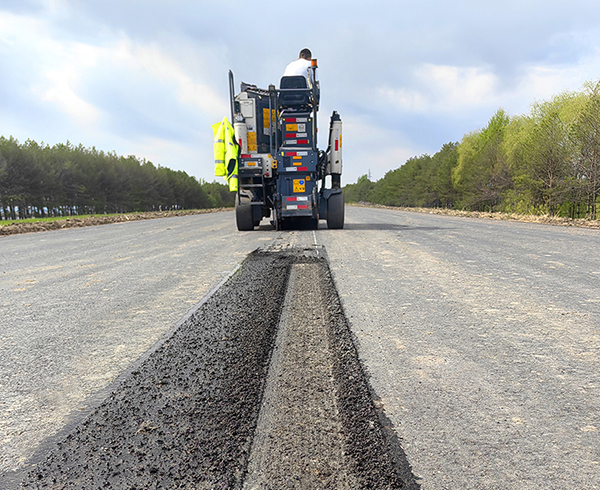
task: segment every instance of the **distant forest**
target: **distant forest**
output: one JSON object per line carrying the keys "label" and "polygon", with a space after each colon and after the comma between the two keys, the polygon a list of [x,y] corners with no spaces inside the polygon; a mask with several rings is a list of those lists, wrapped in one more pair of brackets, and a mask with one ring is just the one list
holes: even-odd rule
{"label": "distant forest", "polygon": [[372,183],[366,174],[355,183],[344,186],[346,202],[367,202],[393,206],[418,207],[440,207],[466,210],[495,211],[596,219],[600,187],[600,81],[586,84],[582,92],[565,92],[548,101],[534,103],[529,114],[511,117],[502,109],[498,110],[485,128],[466,134],[460,142],[447,143],[434,156],[424,155],[411,158],[402,166],[386,173],[382,179]]}
{"label": "distant forest", "polygon": [[210,208],[234,206],[233,196],[224,184],[202,182],[182,171],[174,171],[131,156],[127,157],[74,145],[70,143],[49,146],[29,140],[22,144],[13,138],[0,137],[0,216],[3,220],[90,214],[125,213],[147,211]]}

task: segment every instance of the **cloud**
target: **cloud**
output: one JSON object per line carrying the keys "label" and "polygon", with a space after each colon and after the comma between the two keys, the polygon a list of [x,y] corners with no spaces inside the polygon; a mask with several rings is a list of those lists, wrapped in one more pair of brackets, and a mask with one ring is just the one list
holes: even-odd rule
{"label": "cloud", "polygon": [[454,112],[458,110],[466,110],[488,104],[494,97],[498,83],[495,75],[484,69],[475,67],[462,67],[428,64],[421,65],[413,74],[416,80],[413,88],[396,88],[382,87],[378,89],[379,96],[383,98],[385,103],[390,103],[402,111],[435,114]]}
{"label": "cloud", "polygon": [[[78,126],[82,125],[92,128],[100,118],[100,111],[81,96],[81,74],[83,70],[94,64],[94,60],[97,56],[97,49],[75,42],[58,42],[52,37],[48,23],[40,19],[3,13],[0,17],[0,37],[5,45],[0,50],[7,79],[3,89],[17,95],[19,99],[28,99],[40,108],[40,112],[53,111],[57,119],[62,119],[61,115],[65,116]],[[36,120],[36,113],[29,113],[28,118]]]}
{"label": "cloud", "polygon": [[357,178],[370,172],[373,179],[379,179],[389,170],[397,168],[412,156],[424,153],[423,149],[416,147],[406,134],[394,127],[382,127],[373,123],[368,117],[356,117],[351,114],[343,118],[343,136],[344,182],[355,182]]}
{"label": "cloud", "polygon": [[105,54],[105,61],[113,59],[120,67],[139,74],[155,83],[166,86],[168,91],[175,92],[178,102],[184,106],[189,105],[216,119],[227,110],[228,104],[225,99],[206,83],[193,78],[182,64],[163,50],[156,44],[143,45],[135,43],[128,39],[124,39]]}
{"label": "cloud", "polygon": [[82,125],[94,130],[100,121],[102,113],[98,108],[81,96],[81,85],[82,71],[94,66],[99,53],[96,48],[75,43],[58,47],[53,53],[60,53],[54,60],[55,68],[49,69],[44,72],[41,80],[33,90],[38,92],[42,101],[54,104],[57,111],[63,112],[71,118],[74,124]]}

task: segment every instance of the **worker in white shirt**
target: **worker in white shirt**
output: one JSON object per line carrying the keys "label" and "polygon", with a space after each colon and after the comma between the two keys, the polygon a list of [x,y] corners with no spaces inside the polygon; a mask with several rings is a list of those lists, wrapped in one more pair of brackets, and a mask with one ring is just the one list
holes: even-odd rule
{"label": "worker in white shirt", "polygon": [[298,59],[288,64],[283,75],[284,76],[295,76],[302,75],[309,80],[308,70],[311,65],[312,56],[311,51],[307,48],[303,48],[300,52]]}

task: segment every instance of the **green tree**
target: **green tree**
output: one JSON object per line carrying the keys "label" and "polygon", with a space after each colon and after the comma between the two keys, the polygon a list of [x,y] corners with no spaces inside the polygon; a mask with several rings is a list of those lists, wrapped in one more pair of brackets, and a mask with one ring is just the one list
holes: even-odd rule
{"label": "green tree", "polygon": [[432,176],[433,182],[433,187],[435,198],[434,207],[452,208],[457,198],[457,194],[452,181],[452,173],[458,162],[458,143],[451,142],[443,145],[440,151],[432,157],[432,168],[434,172]]}
{"label": "green tree", "polygon": [[363,202],[369,202],[373,199],[372,194],[376,184],[370,180],[366,174],[359,178],[355,184],[347,184],[344,188],[344,197],[346,202],[354,203]]}
{"label": "green tree", "polygon": [[587,214],[594,220],[597,216],[597,204],[600,187],[600,81],[586,86],[585,101],[571,130],[571,138],[577,149],[576,164],[576,172],[582,189],[585,193],[587,202]]}
{"label": "green tree", "polygon": [[210,184],[211,198],[201,182],[182,171],[175,171],[132,156],[125,157],[119,156],[114,152],[106,153],[93,147],[74,146],[68,141],[52,147],[29,140],[21,145],[16,139],[0,137],[0,217],[4,219],[14,219],[45,215],[52,216],[100,213],[199,208],[215,206],[233,206],[233,195],[217,184]]}
{"label": "green tree", "polygon": [[458,207],[479,210],[492,210],[501,202],[501,194],[512,187],[512,180],[507,163],[502,153],[501,148],[505,131],[510,122],[509,116],[503,109],[499,109],[489,122],[486,128],[465,135],[457,149],[458,153],[457,163],[452,172],[452,184],[458,195]]}

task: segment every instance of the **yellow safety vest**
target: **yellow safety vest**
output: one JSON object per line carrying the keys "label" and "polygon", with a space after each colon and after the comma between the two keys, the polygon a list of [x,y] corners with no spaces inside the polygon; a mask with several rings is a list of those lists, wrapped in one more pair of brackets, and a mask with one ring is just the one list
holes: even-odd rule
{"label": "yellow safety vest", "polygon": [[215,172],[215,176],[226,176],[225,155],[225,125],[221,122],[212,125],[214,136],[214,156]]}
{"label": "yellow safety vest", "polygon": [[233,192],[238,190],[238,175],[239,147],[235,139],[235,132],[233,127],[225,117],[222,122],[213,125],[214,143],[215,176],[224,176],[229,185],[229,190]]}

